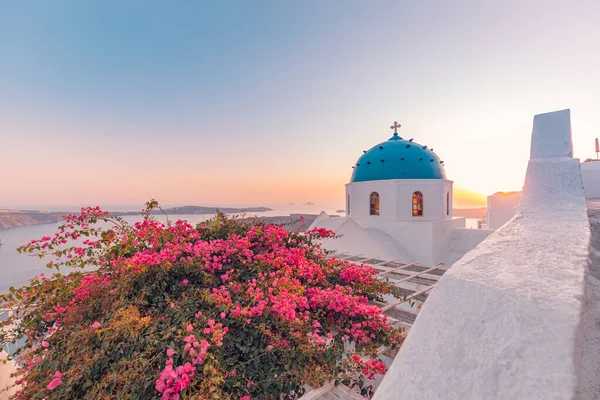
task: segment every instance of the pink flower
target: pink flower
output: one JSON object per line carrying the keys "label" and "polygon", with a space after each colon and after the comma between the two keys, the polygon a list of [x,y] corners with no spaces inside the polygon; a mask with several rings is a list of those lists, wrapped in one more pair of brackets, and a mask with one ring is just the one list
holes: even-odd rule
{"label": "pink flower", "polygon": [[186,330],[189,332],[193,331],[193,327],[190,323],[190,325],[187,325]]}
{"label": "pink flower", "polygon": [[100,328],[101,324],[100,323],[96,321],[96,322],[93,323],[92,326],[93,329],[97,329]]}
{"label": "pink flower", "polygon": [[156,390],[162,393],[161,399],[167,400],[178,400],[180,397],[179,393],[189,386],[195,376],[196,368],[189,362],[184,365],[174,368],[173,365],[167,362],[164,369],[161,373],[159,379],[155,381],[155,386]]}
{"label": "pink flower", "polygon": [[52,390],[58,386],[62,383],[61,376],[62,378],[62,373],[61,373],[58,371],[56,371],[54,375],[55,377],[47,386],[48,389]]}
{"label": "pink flower", "polygon": [[188,279],[185,279],[180,283],[185,286],[186,285],[189,283]]}
{"label": "pink flower", "polygon": [[251,399],[250,396],[247,395],[242,397],[241,396],[240,400],[249,400]]}
{"label": "pink flower", "polygon": [[61,384],[62,382],[60,378],[54,378],[47,386],[47,388],[51,390],[55,388]]}
{"label": "pink flower", "polygon": [[190,335],[183,339],[187,343],[192,343],[197,340],[196,339],[194,335]]}
{"label": "pink flower", "polygon": [[166,353],[168,357],[170,357],[174,355],[175,351],[173,349],[169,348]]}
{"label": "pink flower", "polygon": [[202,314],[202,313],[203,312],[199,311],[195,314],[195,318],[199,318]]}
{"label": "pink flower", "polygon": [[46,347],[45,348],[49,347],[49,343],[47,341],[43,341],[42,343],[42,347]]}
{"label": "pink flower", "polygon": [[226,314],[226,312],[222,311],[224,312],[221,312],[220,316],[222,317],[220,318],[225,318]]}

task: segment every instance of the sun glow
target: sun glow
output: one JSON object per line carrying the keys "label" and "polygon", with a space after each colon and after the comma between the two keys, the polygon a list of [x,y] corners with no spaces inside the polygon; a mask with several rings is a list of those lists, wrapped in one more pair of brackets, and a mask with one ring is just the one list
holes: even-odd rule
{"label": "sun glow", "polygon": [[477,192],[467,189],[460,187],[454,186],[453,191],[453,203],[455,208],[475,208],[486,207],[487,203],[487,196]]}

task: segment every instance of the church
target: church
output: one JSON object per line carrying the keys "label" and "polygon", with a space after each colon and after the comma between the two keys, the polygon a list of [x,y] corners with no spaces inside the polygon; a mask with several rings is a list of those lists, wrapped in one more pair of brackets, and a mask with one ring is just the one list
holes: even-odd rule
{"label": "church", "polygon": [[334,217],[322,212],[309,229],[317,227],[330,229],[341,237],[325,240],[324,247],[335,252],[358,256],[362,258],[394,260],[401,263],[417,262],[424,266],[442,263],[448,266],[461,257],[491,233],[486,230],[466,229],[466,219],[452,217],[453,182],[446,177],[444,162],[431,148],[400,136],[398,132],[399,124],[395,121],[391,128],[394,132],[392,137],[363,152],[354,165],[350,181],[345,187],[346,217]]}

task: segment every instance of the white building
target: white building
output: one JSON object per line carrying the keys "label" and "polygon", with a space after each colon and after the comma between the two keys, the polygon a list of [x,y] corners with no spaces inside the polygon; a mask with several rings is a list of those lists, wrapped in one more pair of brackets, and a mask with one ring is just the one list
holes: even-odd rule
{"label": "white building", "polygon": [[[498,192],[491,196],[488,196],[487,211],[487,228],[494,230],[499,228],[507,222],[516,214],[520,201],[522,192]],[[600,161],[592,159],[587,159],[580,165],[582,181],[586,199],[600,199]]]}
{"label": "white building", "polygon": [[486,237],[490,232],[465,229],[466,218],[452,218],[452,181],[446,178],[443,162],[432,149],[401,137],[397,133],[398,124],[391,127],[396,131],[390,139],[376,145],[364,153],[356,162],[350,181],[346,186],[346,218],[331,218],[324,212],[312,223],[311,228],[318,227],[328,228],[343,236],[337,239],[326,240],[324,246],[332,250],[373,257],[383,257],[408,263],[418,261],[423,265],[432,265],[442,262],[450,264]]}
{"label": "white building", "polygon": [[487,228],[494,230],[499,228],[511,219],[516,213],[520,202],[522,191],[517,191],[515,192],[499,192],[487,197]]}
{"label": "white building", "polygon": [[589,159],[581,164],[581,171],[585,194],[586,198],[591,199],[600,199],[600,161],[596,160]]}

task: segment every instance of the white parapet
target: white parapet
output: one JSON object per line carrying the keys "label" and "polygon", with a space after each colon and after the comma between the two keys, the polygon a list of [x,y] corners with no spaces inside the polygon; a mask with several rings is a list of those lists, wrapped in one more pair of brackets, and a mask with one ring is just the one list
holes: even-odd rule
{"label": "white parapet", "polygon": [[536,115],[534,119],[531,144],[530,158],[547,157],[573,157],[573,152],[570,117],[570,111],[569,109]]}
{"label": "white parapet", "polygon": [[461,259],[445,274],[429,297],[386,377],[376,392],[375,399],[446,399],[575,399],[580,366],[582,335],[581,331],[585,272],[588,265],[590,231],[578,160],[572,158],[569,111],[535,115],[531,154],[520,208],[514,219],[494,233]]}

